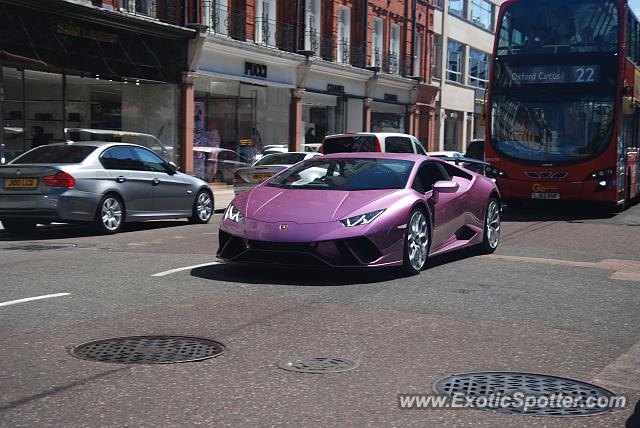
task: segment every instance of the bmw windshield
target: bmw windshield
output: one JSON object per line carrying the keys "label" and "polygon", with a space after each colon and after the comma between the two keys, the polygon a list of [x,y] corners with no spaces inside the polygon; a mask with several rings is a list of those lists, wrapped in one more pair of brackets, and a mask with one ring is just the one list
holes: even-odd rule
{"label": "bmw windshield", "polygon": [[386,189],[401,189],[405,187],[414,164],[410,161],[390,159],[361,159],[350,158],[346,159],[314,159],[303,162],[287,170],[269,181],[266,186],[291,189],[337,190],[350,191]]}

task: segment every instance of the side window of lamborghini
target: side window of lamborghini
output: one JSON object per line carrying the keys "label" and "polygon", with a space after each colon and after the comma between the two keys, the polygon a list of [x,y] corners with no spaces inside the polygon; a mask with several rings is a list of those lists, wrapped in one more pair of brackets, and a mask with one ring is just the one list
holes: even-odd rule
{"label": "side window of lamborghini", "polygon": [[429,161],[422,164],[415,178],[412,188],[418,192],[423,194],[433,189],[433,184],[439,181],[445,181],[450,179],[448,174],[439,162]]}

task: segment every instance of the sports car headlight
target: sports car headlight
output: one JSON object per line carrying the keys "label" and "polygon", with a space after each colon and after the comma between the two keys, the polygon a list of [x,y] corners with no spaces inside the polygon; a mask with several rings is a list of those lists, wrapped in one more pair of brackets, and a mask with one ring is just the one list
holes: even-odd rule
{"label": "sports car headlight", "polygon": [[369,224],[379,216],[386,210],[384,209],[368,213],[359,215],[345,219],[339,221],[346,227],[350,227]]}
{"label": "sports car headlight", "polygon": [[234,222],[239,223],[244,219],[244,216],[241,211],[232,204],[230,204],[225,212],[224,216],[225,220],[228,219]]}

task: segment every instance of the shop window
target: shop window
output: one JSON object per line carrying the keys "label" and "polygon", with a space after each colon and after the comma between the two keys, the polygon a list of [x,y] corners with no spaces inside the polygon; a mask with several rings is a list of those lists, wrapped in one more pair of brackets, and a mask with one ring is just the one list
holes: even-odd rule
{"label": "shop window", "polygon": [[305,50],[309,50],[314,52],[314,54],[319,54],[321,19],[321,0],[306,0],[305,17],[305,23],[306,27],[305,36]]}
{"label": "shop window", "polygon": [[24,104],[25,128],[28,133],[26,150],[34,146],[63,141],[63,94],[62,75],[35,71],[24,70]]}
{"label": "shop window", "polygon": [[373,23],[372,51],[371,60],[371,66],[378,67],[382,67],[383,43],[383,29],[384,21],[380,18],[374,16]]}
{"label": "shop window", "polygon": [[486,0],[472,0],[471,9],[471,20],[474,25],[478,26],[487,30],[494,31],[494,5]]}
{"label": "shop window", "polygon": [[338,33],[338,43],[337,62],[346,64],[349,63],[350,55],[351,15],[351,9],[345,6],[340,6],[339,10]]}
{"label": "shop window", "polygon": [[475,49],[470,49],[469,66],[469,84],[481,88],[486,88],[488,83],[489,71],[489,54]]}
{"label": "shop window", "polygon": [[447,80],[462,83],[462,71],[463,45],[458,42],[453,40],[449,40],[447,48]]}

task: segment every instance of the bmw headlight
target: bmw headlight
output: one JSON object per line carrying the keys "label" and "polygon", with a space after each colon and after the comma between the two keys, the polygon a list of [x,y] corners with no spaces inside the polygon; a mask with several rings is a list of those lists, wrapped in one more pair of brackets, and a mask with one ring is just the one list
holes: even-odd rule
{"label": "bmw headlight", "polygon": [[350,227],[369,224],[379,216],[386,210],[384,209],[368,213],[355,216],[345,219],[339,221],[346,227]]}
{"label": "bmw headlight", "polygon": [[244,218],[244,216],[242,212],[232,204],[230,204],[225,212],[224,218],[232,221],[238,223],[242,222]]}

